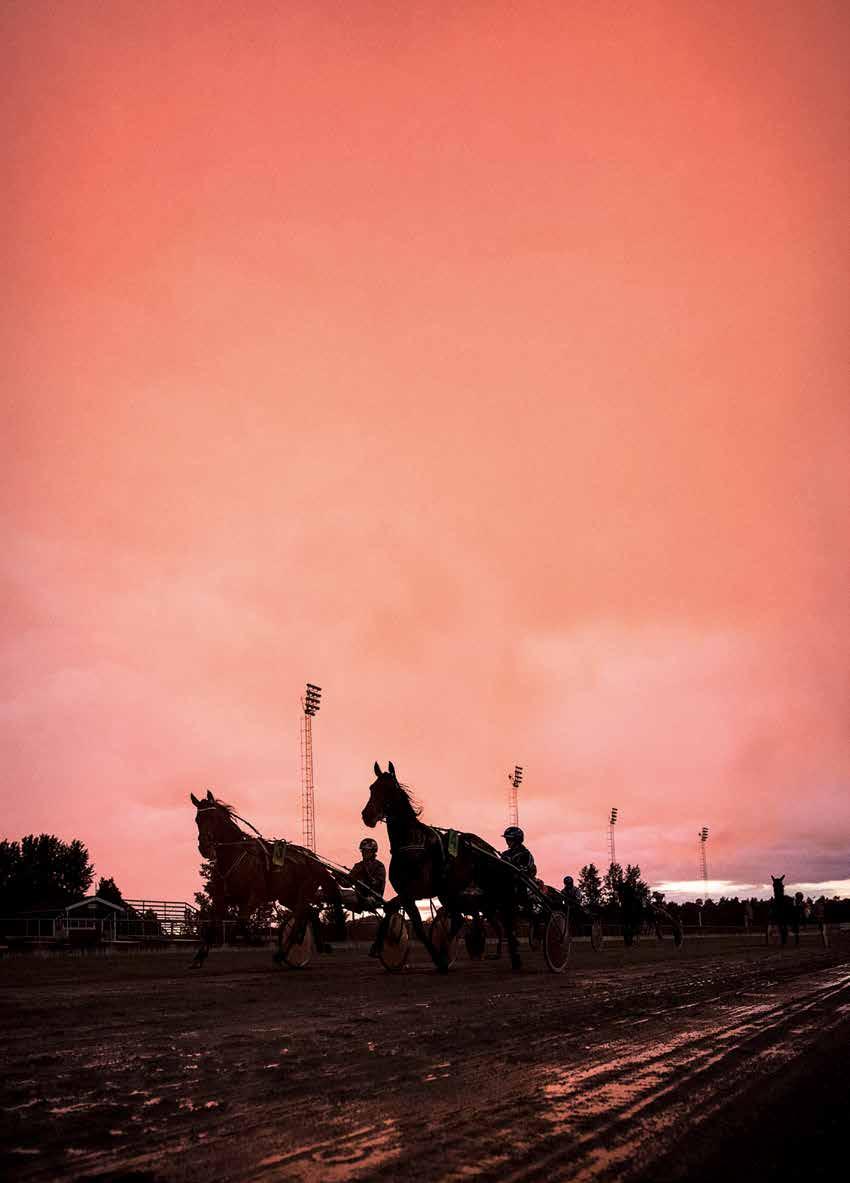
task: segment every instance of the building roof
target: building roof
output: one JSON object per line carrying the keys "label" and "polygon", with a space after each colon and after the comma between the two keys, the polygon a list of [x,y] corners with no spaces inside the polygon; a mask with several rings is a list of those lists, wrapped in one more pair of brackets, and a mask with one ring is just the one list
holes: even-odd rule
{"label": "building roof", "polygon": [[68,912],[87,906],[98,904],[112,909],[117,912],[123,913],[126,912],[126,908],[115,904],[110,901],[96,895],[85,897],[84,898],[66,907],[65,911]]}

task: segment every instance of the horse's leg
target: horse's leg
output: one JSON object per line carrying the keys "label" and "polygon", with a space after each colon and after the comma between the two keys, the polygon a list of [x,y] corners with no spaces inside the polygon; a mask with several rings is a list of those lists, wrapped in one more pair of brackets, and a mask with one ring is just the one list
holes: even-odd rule
{"label": "horse's leg", "polygon": [[336,939],[344,941],[347,939],[347,934],[345,914],[341,898],[336,898],[331,905],[336,934]]}
{"label": "horse's leg", "polygon": [[313,936],[316,949],[322,953],[330,953],[333,951],[330,942],[324,940],[324,938],[318,913],[313,907],[307,906],[307,923],[309,923]]}
{"label": "horse's leg", "polygon": [[501,909],[501,913],[511,964],[512,971],[519,971],[523,967],[519,951],[519,944],[515,929],[513,909],[510,904],[504,904]]}
{"label": "horse's leg", "polygon": [[485,916],[496,932],[497,940],[497,945],[495,953],[491,954],[485,954],[486,958],[497,960],[501,958],[504,933],[503,927],[498,917],[494,912]]}
{"label": "horse's leg", "polygon": [[199,925],[199,946],[189,968],[200,968],[204,963],[209,953],[211,947],[216,941],[218,926],[222,924],[222,945],[223,943],[223,919],[225,912],[225,905],[223,897],[217,893],[212,896],[212,907],[211,914],[207,920]]}
{"label": "horse's leg", "polygon": [[436,950],[426,930],[417,906],[415,900],[401,897],[403,905],[409,917],[415,933],[429,953],[435,966],[439,972],[444,973],[448,972],[448,961],[446,956]]}
{"label": "horse's leg", "polygon": [[373,955],[372,950],[374,950],[374,955],[379,957],[389,925],[392,916],[400,910],[402,903],[399,896],[396,896],[384,903],[384,914],[379,923],[377,933],[369,956]]}
{"label": "horse's leg", "polygon": [[213,937],[213,932],[211,931],[214,927],[213,923],[209,921],[205,921],[199,925],[199,944],[189,968],[200,968],[204,963],[209,953]]}
{"label": "horse's leg", "polygon": [[449,932],[449,942],[455,939],[463,926],[464,922],[464,916],[457,903],[449,903],[448,909],[451,921]]}

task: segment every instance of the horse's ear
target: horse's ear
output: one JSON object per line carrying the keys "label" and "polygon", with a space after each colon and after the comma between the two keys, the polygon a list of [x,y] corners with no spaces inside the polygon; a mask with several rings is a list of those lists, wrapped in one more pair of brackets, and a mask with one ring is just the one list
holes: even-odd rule
{"label": "horse's ear", "polygon": [[374,764],[374,769],[376,776],[381,776],[382,774],[380,767],[376,760]]}
{"label": "horse's ear", "polygon": [[212,793],[211,790],[207,790],[207,798],[210,802],[214,802],[214,798]]}
{"label": "horse's ear", "polygon": [[784,882],[785,876],[785,874],[783,874],[783,875],[779,877],[778,882]]}
{"label": "horse's ear", "polygon": [[201,804],[199,799],[195,797],[194,793],[190,793],[190,797],[193,804],[197,807]]}
{"label": "horse's ear", "polygon": [[397,779],[396,773],[392,761],[388,762],[388,770],[394,779]]}

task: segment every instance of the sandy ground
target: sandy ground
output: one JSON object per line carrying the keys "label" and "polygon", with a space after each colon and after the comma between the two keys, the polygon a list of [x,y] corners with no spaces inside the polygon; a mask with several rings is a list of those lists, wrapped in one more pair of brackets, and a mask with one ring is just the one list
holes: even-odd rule
{"label": "sandy ground", "polygon": [[272,970],[268,951],[214,951],[203,971],[187,972],[185,952],[78,958],[12,958],[0,963],[0,1001],[4,1051],[0,1095],[0,1170],[14,1179],[231,1180],[465,1179],[692,1180],[824,1179],[831,1151],[843,1150],[850,1116],[850,933],[825,950],[812,939],[784,950],[738,939],[689,941],[681,952],[645,941],[632,951],[610,941],[600,955],[579,944],[565,975],[547,974],[540,955],[527,955],[524,973],[512,976],[504,962],[471,963],[463,952],[449,976],[436,975],[418,949],[408,971],[389,976],[360,949],[317,958],[305,971]]}

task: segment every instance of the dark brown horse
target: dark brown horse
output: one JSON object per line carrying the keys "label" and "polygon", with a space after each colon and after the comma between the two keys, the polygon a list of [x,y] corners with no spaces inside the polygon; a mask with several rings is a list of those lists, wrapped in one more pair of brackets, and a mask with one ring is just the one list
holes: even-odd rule
{"label": "dark brown horse", "polygon": [[779,877],[771,876],[773,888],[773,898],[771,905],[769,924],[774,924],[778,928],[782,947],[787,944],[789,928],[794,933],[795,945],[799,945],[800,911],[795,905],[794,901],[785,895],[784,884],[785,874]]}
{"label": "dark brown horse", "polygon": [[205,798],[190,797],[196,808],[199,852],[213,867],[208,887],[213,906],[212,922],[202,927],[201,944],[193,964],[202,965],[229,906],[237,908],[240,924],[244,925],[259,906],[276,901],[293,912],[293,922],[285,932],[281,926],[276,961],[286,961],[290,948],[303,943],[309,923],[318,949],[325,951],[317,921],[316,907],[331,905],[339,926],[344,922],[338,882],[328,868],[309,849],[287,842],[271,843],[257,834],[247,834],[238,825],[231,807],[216,799],[209,790]]}
{"label": "dark brown horse", "polygon": [[522,968],[513,921],[517,895],[517,878],[510,866],[500,859],[496,850],[476,835],[435,829],[421,822],[408,790],[398,780],[392,762],[384,773],[375,762],[376,779],[370,787],[368,800],[362,811],[363,822],[372,829],[382,820],[386,822],[391,851],[389,879],[398,896],[386,904],[386,916],[379,929],[378,942],[382,941],[392,913],[403,907],[417,935],[427,949],[439,972],[446,972],[449,964],[447,949],[434,947],[415,903],[419,899],[439,899],[450,919],[449,945],[463,924],[463,894],[475,885],[483,892],[481,910],[487,914],[498,914],[504,928],[514,970]]}

